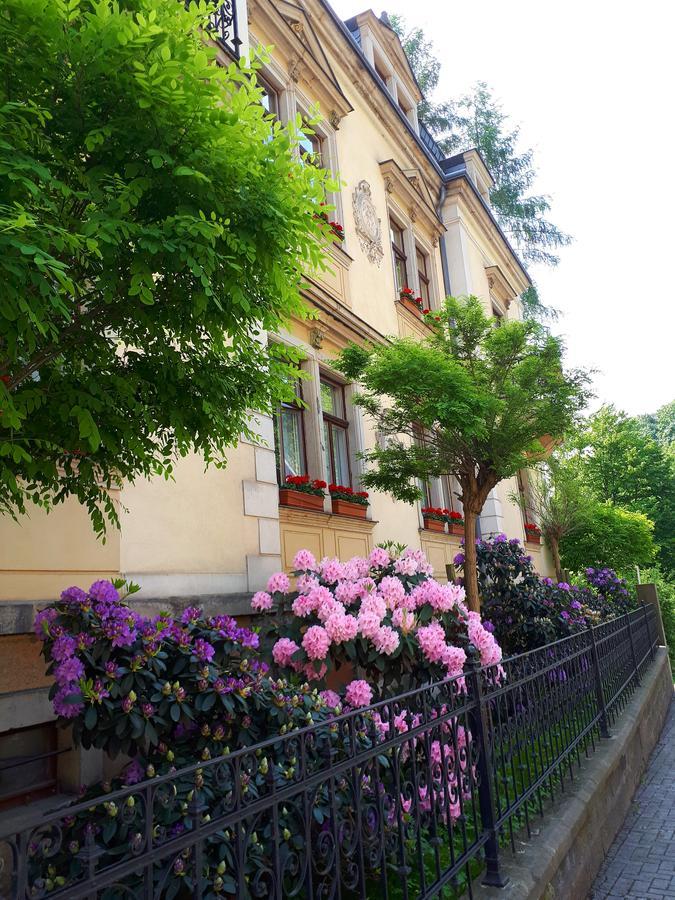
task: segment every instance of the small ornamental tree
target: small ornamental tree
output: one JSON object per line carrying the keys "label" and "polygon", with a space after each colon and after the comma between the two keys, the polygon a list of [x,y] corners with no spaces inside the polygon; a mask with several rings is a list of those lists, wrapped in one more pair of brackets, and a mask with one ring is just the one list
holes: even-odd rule
{"label": "small ornamental tree", "polygon": [[0,511],[14,516],[24,512],[28,500],[48,508],[72,495],[86,505],[99,534],[116,515],[107,488],[141,475],[171,474],[174,458],[195,450],[209,463],[223,463],[225,449],[253,430],[249,410],[268,410],[293,391],[297,354],[277,344],[265,344],[264,332],[277,330],[290,314],[303,312],[300,289],[305,270],[322,265],[322,245],[334,239],[331,224],[319,214],[327,173],[303,163],[296,153],[296,122],[286,128],[264,112],[254,70],[215,64],[215,47],[207,41],[211,5],[163,0],[124,0],[118,3],[5,0],[0,18],[0,321]]}
{"label": "small ornamental tree", "polygon": [[370,467],[361,479],[366,486],[387,492],[410,503],[421,497],[419,482],[444,475],[454,475],[459,481],[464,512],[466,548],[465,585],[469,609],[480,610],[476,565],[476,521],[491,490],[503,479],[547,457],[549,440],[561,437],[586,403],[588,376],[583,370],[563,370],[561,342],[536,322],[507,321],[497,328],[475,296],[460,300],[448,297],[438,321],[432,321],[433,336],[422,342],[401,338],[371,349],[352,346],[343,351],[338,365],[348,377],[361,382],[363,389],[355,400],[371,417],[384,442],[363,454]]}
{"label": "small ornamental tree", "polygon": [[529,480],[529,490],[526,502],[519,494],[512,494],[510,498],[522,506],[533,511],[540,530],[551,552],[558,582],[564,581],[560,556],[560,543],[563,538],[581,527],[585,513],[590,501],[573,470],[553,456],[541,465],[534,477]]}

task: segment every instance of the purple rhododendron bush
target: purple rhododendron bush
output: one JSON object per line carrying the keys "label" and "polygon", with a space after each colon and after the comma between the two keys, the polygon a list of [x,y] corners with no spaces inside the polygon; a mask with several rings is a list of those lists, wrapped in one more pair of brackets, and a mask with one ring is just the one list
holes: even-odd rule
{"label": "purple rhododendron bush", "polygon": [[[477,803],[470,720],[452,712],[467,696],[464,667],[470,654],[501,676],[501,651],[493,636],[465,606],[461,587],[435,582],[422,552],[397,548],[376,548],[367,559],[316,561],[307,550],[297,554],[294,590],[288,576],[279,572],[253,600],[254,609],[266,612],[267,662],[261,654],[259,634],[226,616],[205,617],[198,608],[187,608],[179,620],[165,614],[146,619],[128,605],[122,582],[96,581],[87,591],[73,587],[36,616],[35,626],[54,683],[50,694],[61,726],[72,728],[74,743],[132,759],[114,781],[81,789],[86,811],[64,815],[58,840],[42,835],[29,846],[30,886],[40,896],[84,878],[93,846],[99,869],[152,848],[155,888],[165,897],[191,897],[195,892],[197,858],[192,847],[172,849],[172,843],[232,809],[233,797],[249,803],[342,759],[378,748],[377,775],[364,765],[357,791],[347,778],[319,783],[311,795],[310,832],[298,817],[293,799],[277,809],[276,840],[270,810],[263,810],[247,833],[244,857],[238,856],[236,829],[221,829],[206,836],[201,857],[204,897],[265,896],[265,882],[274,859],[288,860],[288,878],[299,871],[303,852],[319,859],[326,837],[354,819],[359,803],[369,809],[363,837],[393,847],[402,828],[425,847],[440,822],[449,829]],[[326,678],[343,666],[350,669],[350,680],[340,694],[327,689]],[[277,736],[278,740],[229,762],[228,753]],[[381,701],[376,708],[365,710],[374,700],[409,690],[405,702]],[[131,874],[122,882],[133,889],[139,878]],[[145,817],[152,814],[152,836],[148,837]],[[382,860],[372,862],[374,878],[381,869]],[[424,784],[415,779],[414,771],[425,771]],[[150,796],[144,786],[159,779]]]}
{"label": "purple rhododendron bush", "polygon": [[267,591],[254,595],[252,609],[269,614],[268,629],[273,641],[272,659],[284,673],[294,674],[325,687],[330,674],[346,665],[355,676],[347,686],[344,700],[351,707],[367,706],[371,701],[462,674],[469,653],[475,652],[482,666],[498,666],[502,652],[493,634],[483,626],[479,614],[467,611],[462,587],[433,580],[432,569],[422,551],[388,545],[376,547],[367,559],[356,557],[343,564],[337,559],[326,558],[318,562],[308,550],[299,551],[294,560],[295,589],[284,572],[271,576]]}

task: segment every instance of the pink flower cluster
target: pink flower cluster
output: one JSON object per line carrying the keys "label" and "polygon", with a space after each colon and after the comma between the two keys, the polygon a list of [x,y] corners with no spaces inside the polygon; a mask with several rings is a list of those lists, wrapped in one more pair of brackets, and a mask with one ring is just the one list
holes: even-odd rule
{"label": "pink flower cluster", "polygon": [[[438,582],[431,577],[432,568],[421,551],[408,548],[397,554],[384,547],[376,547],[367,558],[355,557],[345,562],[327,557],[318,561],[309,550],[299,550],[294,559],[295,590],[291,590],[290,578],[282,572],[272,575],[265,591],[254,595],[252,606],[257,611],[274,610],[275,614],[271,624],[277,635],[272,654],[275,663],[282,668],[290,668],[310,680],[320,679],[332,669],[348,664],[356,675],[366,674],[373,688],[388,683],[388,672],[414,671],[422,683],[435,678],[461,676],[467,659],[467,649],[471,643],[477,648],[484,666],[496,663],[501,659],[501,651],[492,634],[483,627],[479,616],[469,613],[464,602],[464,589],[458,585]],[[357,686],[350,691],[353,700],[360,695]]]}

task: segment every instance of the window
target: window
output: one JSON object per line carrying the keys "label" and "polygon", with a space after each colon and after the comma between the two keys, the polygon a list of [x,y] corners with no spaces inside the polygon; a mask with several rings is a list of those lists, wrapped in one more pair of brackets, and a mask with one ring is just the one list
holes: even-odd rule
{"label": "window", "polygon": [[402,228],[394,221],[390,218],[390,234],[394,265],[395,283],[397,292],[408,286],[407,265],[407,259],[404,247],[404,233]]}
{"label": "window", "polygon": [[324,165],[322,159],[322,140],[320,136],[312,131],[310,125],[306,124],[307,131],[300,131],[299,136],[299,147],[302,153],[310,154],[313,157],[308,161],[317,168],[321,168]]}
{"label": "window", "polygon": [[278,117],[279,113],[279,99],[278,94],[268,83],[258,76],[258,82],[263,91],[263,94],[261,100],[263,106],[267,113],[271,114]]}
{"label": "window", "polygon": [[453,512],[458,512],[463,514],[463,505],[459,498],[461,491],[461,487],[455,476],[446,476],[441,477],[441,485],[442,503],[443,507]]}
{"label": "window", "polygon": [[519,498],[525,522],[536,524],[536,517],[532,507],[531,500],[528,476],[526,471],[520,470],[517,474],[517,481]]}
{"label": "window", "polygon": [[497,303],[493,299],[491,302],[492,315],[495,320],[495,326],[498,327],[501,325],[505,317],[503,311]]}
{"label": "window", "polygon": [[346,415],[345,395],[343,386],[322,377],[320,383],[320,390],[323,421],[323,433],[326,470],[331,482],[351,487],[351,477],[349,461],[348,426]]}
{"label": "window", "polygon": [[57,736],[55,723],[49,723],[5,732],[0,738],[0,810],[19,805],[54,792],[56,788],[57,778]]}
{"label": "window", "polygon": [[419,294],[422,298],[426,308],[430,308],[431,304],[431,298],[430,279],[428,267],[428,256],[418,247],[416,247],[416,256],[419,284]]}
{"label": "window", "polygon": [[298,398],[292,402],[282,404],[274,420],[275,438],[275,449],[277,465],[277,475],[280,485],[290,475],[307,475],[303,411],[300,402],[302,398],[301,387],[299,382],[296,387]]}

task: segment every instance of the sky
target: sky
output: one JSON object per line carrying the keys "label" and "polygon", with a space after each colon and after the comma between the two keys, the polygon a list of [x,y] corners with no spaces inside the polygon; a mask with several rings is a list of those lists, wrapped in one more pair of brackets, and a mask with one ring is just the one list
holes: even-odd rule
{"label": "sky", "polygon": [[[592,0],[551,3],[540,0],[484,1],[480,4],[435,0],[382,0],[386,5],[372,8],[402,15],[408,26],[419,26],[432,38],[443,69],[435,100],[464,94],[478,79],[488,83],[514,125],[520,125],[523,148],[534,147],[538,179],[532,190],[550,195],[552,202],[551,220],[575,239],[570,247],[562,249],[558,268],[529,267],[543,302],[561,312],[552,330],[565,338],[568,364],[595,369],[593,409],[608,401],[632,415],[651,412],[675,398],[675,234],[675,180],[673,173],[675,66],[675,8],[665,0],[644,0],[640,5]],[[368,0],[330,0],[342,19],[368,8]]]}

